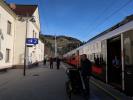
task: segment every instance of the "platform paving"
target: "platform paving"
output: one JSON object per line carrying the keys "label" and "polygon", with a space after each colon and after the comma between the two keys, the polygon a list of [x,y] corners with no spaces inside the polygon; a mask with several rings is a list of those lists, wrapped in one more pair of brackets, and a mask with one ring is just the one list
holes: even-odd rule
{"label": "platform paving", "polygon": [[[31,69],[27,69],[26,72],[26,76],[23,76],[23,70],[21,69],[11,69],[4,73],[0,73],[0,100],[68,100],[65,89],[65,83],[67,79],[67,78],[64,67],[66,66],[62,63],[61,64],[61,69],[59,70],[57,70],[54,64],[54,69],[49,69],[49,65],[48,64],[44,66],[42,65],[40,65]],[[91,92],[90,99],[88,100],[114,100],[113,98],[104,92],[93,84],[90,85]],[[72,100],[84,100],[82,96],[78,95],[72,95]]]}

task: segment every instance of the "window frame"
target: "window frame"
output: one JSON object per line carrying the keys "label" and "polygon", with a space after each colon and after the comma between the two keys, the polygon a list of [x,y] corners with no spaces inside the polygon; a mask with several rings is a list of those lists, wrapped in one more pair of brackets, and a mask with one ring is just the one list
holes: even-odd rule
{"label": "window frame", "polygon": [[7,48],[6,48],[5,61],[7,63],[11,62],[10,61],[10,55],[11,51],[10,53],[11,50]]}
{"label": "window frame", "polygon": [[7,34],[10,35],[11,35],[12,28],[12,24],[11,21],[8,20],[7,23]]}

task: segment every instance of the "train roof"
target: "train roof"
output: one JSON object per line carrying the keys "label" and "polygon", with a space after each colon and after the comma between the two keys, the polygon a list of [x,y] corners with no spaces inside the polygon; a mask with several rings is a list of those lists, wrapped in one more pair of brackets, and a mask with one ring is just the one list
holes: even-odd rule
{"label": "train roof", "polygon": [[120,27],[121,26],[122,26],[133,20],[133,14],[129,16],[128,16],[123,20],[110,28],[99,34],[89,40],[83,45],[81,45],[81,46],[70,51],[66,53],[66,55],[71,54],[76,51],[81,49],[85,46],[90,42],[106,34],[107,34],[112,31]]}
{"label": "train roof", "polygon": [[112,31],[118,28],[123,25],[124,25],[129,22],[133,20],[133,14],[129,16],[128,16],[123,20],[110,28],[99,34],[95,36],[86,42],[87,43],[103,35],[107,34],[107,33]]}

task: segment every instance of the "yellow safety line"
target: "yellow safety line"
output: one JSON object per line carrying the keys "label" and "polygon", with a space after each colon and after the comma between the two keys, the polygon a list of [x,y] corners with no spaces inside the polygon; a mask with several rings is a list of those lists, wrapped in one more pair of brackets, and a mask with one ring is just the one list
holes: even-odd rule
{"label": "yellow safety line", "polygon": [[105,92],[109,95],[111,96],[116,100],[121,100],[121,99],[117,97],[102,87],[95,82],[91,80],[92,85],[93,84]]}

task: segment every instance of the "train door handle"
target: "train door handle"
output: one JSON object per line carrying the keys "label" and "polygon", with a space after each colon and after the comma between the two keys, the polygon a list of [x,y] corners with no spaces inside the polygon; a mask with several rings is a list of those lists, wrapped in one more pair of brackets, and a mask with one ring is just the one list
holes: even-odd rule
{"label": "train door handle", "polygon": [[126,74],[128,75],[132,75],[133,73],[131,71],[127,71]]}

